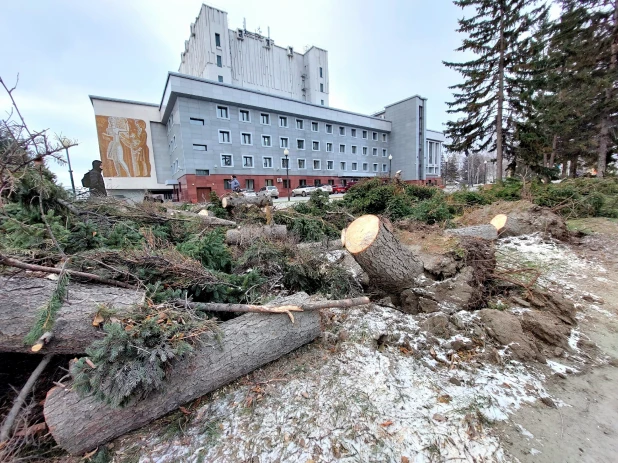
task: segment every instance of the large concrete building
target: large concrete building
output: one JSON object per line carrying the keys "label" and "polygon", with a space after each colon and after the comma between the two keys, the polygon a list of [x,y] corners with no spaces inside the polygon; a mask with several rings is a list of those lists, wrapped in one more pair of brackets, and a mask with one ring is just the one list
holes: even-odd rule
{"label": "large concrete building", "polygon": [[[303,54],[275,45],[273,39],[241,29],[229,30],[225,12],[203,4],[182,54],[179,73],[169,72],[160,104],[153,104],[91,96],[95,114],[105,181],[110,194],[136,198],[142,197],[145,190],[189,201],[203,201],[213,191],[222,194],[228,191],[231,175],[237,176],[243,188],[256,189],[275,184],[284,196],[287,188],[305,184],[343,183],[368,177],[387,176],[401,169],[403,180],[421,183],[439,183],[443,134],[426,129],[427,100],[417,95],[386,106],[383,111],[372,115],[364,115],[329,107],[328,56],[327,51],[313,47]],[[289,150],[289,165],[285,164],[284,151]]]}

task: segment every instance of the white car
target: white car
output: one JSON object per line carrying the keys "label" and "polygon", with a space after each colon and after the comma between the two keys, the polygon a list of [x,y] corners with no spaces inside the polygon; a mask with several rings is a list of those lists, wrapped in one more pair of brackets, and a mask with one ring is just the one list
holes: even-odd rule
{"label": "white car", "polygon": [[304,186],[299,186],[296,188],[292,190],[292,196],[301,196],[305,197],[310,194],[317,189],[315,186],[310,186],[306,185]]}
{"label": "white car", "polygon": [[333,189],[332,185],[328,184],[326,185],[321,185],[318,187],[316,187],[320,189],[324,192],[328,193],[329,195],[332,194],[333,190]]}
{"label": "white car", "polygon": [[277,187],[275,186],[266,186],[261,188],[258,192],[259,195],[264,195],[269,196],[275,199],[279,198],[279,192]]}
{"label": "white car", "polygon": [[243,189],[245,190],[241,190],[242,195],[246,197],[252,197],[257,196],[256,192],[254,190],[250,189]]}

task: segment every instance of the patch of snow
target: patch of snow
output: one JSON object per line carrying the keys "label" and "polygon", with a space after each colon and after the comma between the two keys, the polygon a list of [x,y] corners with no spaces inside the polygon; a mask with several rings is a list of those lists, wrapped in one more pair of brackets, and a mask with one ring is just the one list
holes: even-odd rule
{"label": "patch of snow", "polygon": [[575,352],[579,354],[580,350],[578,346],[578,342],[581,337],[581,332],[577,329],[572,329],[568,340],[568,344],[571,349]]}
{"label": "patch of snow", "polygon": [[527,312],[531,312],[531,309],[527,308],[519,307],[512,307],[509,311],[515,315],[523,315],[523,313]]}
{"label": "patch of snow", "polygon": [[593,310],[604,315],[608,317],[614,317],[614,314],[613,314],[607,310],[603,309],[597,305],[595,304],[590,304],[588,307]]}
{"label": "patch of snow", "polygon": [[520,424],[516,424],[517,427],[522,435],[527,438],[530,439],[534,438],[534,435],[526,429],[521,425]]}
{"label": "patch of snow", "polygon": [[558,362],[551,360],[546,360],[547,365],[556,373],[563,373],[563,374],[567,373],[567,370],[570,370],[571,373],[576,373],[580,371],[574,367],[566,366]]}
{"label": "patch of snow", "polygon": [[542,452],[536,449],[532,448],[530,450],[530,454],[534,456],[535,455],[541,454]]}

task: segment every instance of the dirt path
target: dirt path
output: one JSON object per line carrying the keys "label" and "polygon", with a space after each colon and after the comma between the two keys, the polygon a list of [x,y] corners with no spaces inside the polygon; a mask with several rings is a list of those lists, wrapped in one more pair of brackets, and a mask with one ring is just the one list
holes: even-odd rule
{"label": "dirt path", "polygon": [[618,271],[618,224],[604,219],[577,221],[577,228],[595,232],[584,238],[574,248],[579,256],[590,260],[602,266],[606,271],[602,273],[579,274],[570,279],[572,286],[580,291],[590,293],[589,304],[583,304],[580,316],[581,337],[598,346],[597,357],[605,361],[603,366],[586,366],[578,374],[565,377],[552,376],[545,385],[551,396],[562,401],[557,408],[550,407],[539,401],[532,405],[523,407],[510,416],[509,421],[499,426],[497,432],[508,458],[524,463],[577,462],[612,463],[618,460],[618,364]]}

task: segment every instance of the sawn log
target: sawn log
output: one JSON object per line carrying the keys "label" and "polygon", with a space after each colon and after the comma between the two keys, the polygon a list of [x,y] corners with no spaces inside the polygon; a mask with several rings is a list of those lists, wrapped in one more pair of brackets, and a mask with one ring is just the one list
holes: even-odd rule
{"label": "sawn log", "polygon": [[227,209],[229,209],[243,205],[251,205],[259,207],[272,206],[274,202],[270,196],[262,195],[258,195],[256,196],[226,196],[222,198],[222,206]]}
{"label": "sawn log", "polygon": [[274,225],[268,226],[244,226],[241,228],[227,230],[226,235],[226,244],[235,245],[251,243],[259,238],[280,239],[284,239],[287,235],[287,229],[286,225]]}
{"label": "sawn log", "polygon": [[[59,310],[53,330],[53,338],[41,352],[46,353],[68,354],[83,353],[88,346],[103,334],[91,324],[101,305],[105,305],[108,309],[117,311],[120,319],[134,305],[143,303],[144,293],[138,290],[98,285],[88,285],[71,282],[68,289],[68,299]],[[40,309],[49,299],[57,284],[56,281],[43,278],[16,277],[10,278],[0,276],[0,352],[31,352],[30,347],[24,344],[23,340],[35,323]]]}
{"label": "sawn log", "polygon": [[[44,414],[49,429],[57,443],[72,454],[81,454],[134,429],[138,428],[192,400],[218,388],[270,362],[315,339],[321,333],[319,311],[297,312],[293,325],[286,314],[247,314],[221,324],[222,337],[221,346],[215,341],[196,346],[193,355],[175,364],[169,374],[168,381],[164,389],[137,403],[122,409],[114,409],[92,398],[80,399],[76,392],[60,387],[51,388],[45,401]],[[306,297],[297,294],[280,302],[300,305]]]}

